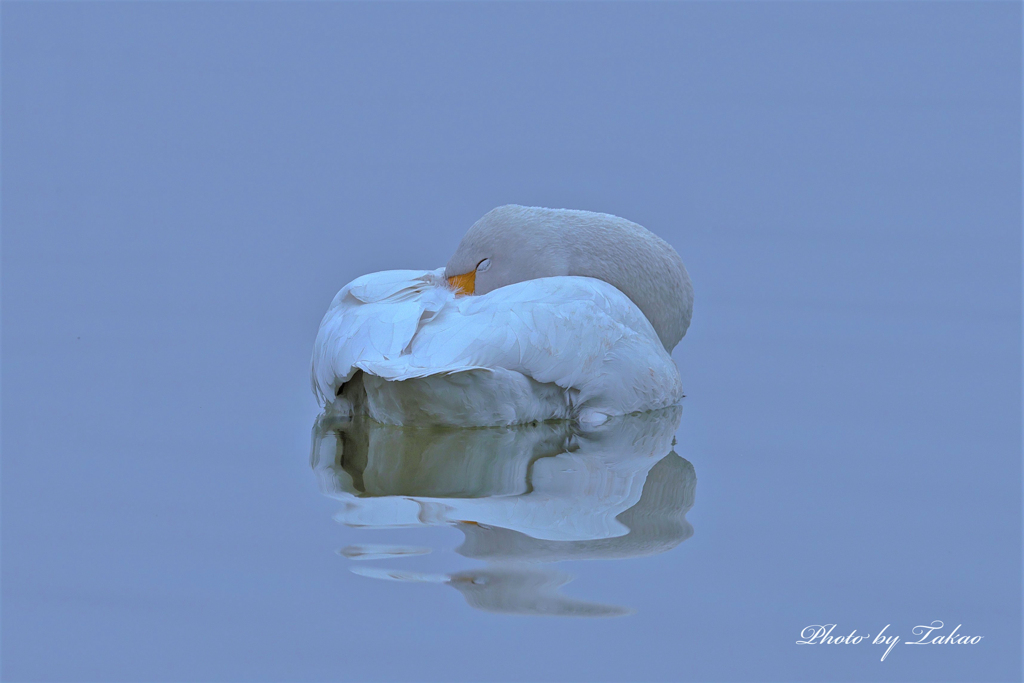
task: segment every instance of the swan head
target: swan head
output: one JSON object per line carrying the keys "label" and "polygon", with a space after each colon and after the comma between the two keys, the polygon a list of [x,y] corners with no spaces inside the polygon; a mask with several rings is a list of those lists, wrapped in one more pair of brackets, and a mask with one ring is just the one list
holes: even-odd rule
{"label": "swan head", "polygon": [[445,275],[450,286],[462,295],[484,294],[504,286],[537,278],[572,275],[597,278],[615,286],[634,302],[651,323],[666,349],[670,351],[685,334],[691,318],[693,294],[692,285],[680,257],[668,243],[639,225],[613,215],[583,211],[507,205],[493,209],[471,226],[446,266]]}
{"label": "swan head", "polygon": [[491,210],[470,228],[446,266],[445,275],[449,283],[458,294],[485,294],[500,287],[537,278],[569,274],[568,258],[557,232],[545,227],[535,214],[538,209],[509,205]]}

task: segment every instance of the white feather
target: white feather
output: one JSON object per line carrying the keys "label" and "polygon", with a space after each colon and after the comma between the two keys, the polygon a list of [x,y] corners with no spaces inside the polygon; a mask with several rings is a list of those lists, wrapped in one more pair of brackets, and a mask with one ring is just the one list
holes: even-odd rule
{"label": "white feather", "polygon": [[359,277],[338,292],[320,326],[312,359],[312,382],[319,400],[343,412],[364,412],[377,421],[390,424],[431,423],[467,426],[510,424],[557,418],[580,419],[597,423],[609,416],[662,408],[676,403],[683,397],[678,370],[649,321],[631,300],[607,282],[588,277],[566,276],[533,279],[501,287],[483,295],[456,297],[439,269],[434,271],[387,271]]}

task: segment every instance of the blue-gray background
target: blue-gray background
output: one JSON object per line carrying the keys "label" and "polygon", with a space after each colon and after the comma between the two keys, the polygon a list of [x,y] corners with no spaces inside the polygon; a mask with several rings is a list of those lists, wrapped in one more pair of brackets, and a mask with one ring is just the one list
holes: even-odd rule
{"label": "blue-gray background", "polygon": [[[658,3],[654,4],[4,3],[2,10],[3,295],[2,675],[5,680],[1018,680],[1021,672],[1021,7],[1019,3]],[[450,589],[375,581],[349,574],[334,550],[347,543],[395,537],[347,529],[330,520],[339,504],[318,494],[306,457],[316,407],[308,385],[309,353],[320,317],[337,288],[362,272],[443,265],[468,226],[488,209],[507,202],[597,210],[625,216],[664,236],[682,254],[696,285],[695,323],[675,354],[687,392],[677,450],[697,469],[696,535],[671,552],[646,559],[578,565],[570,594],[634,606],[636,616],[596,621],[509,617],[473,611]],[[879,647],[807,647],[794,644],[803,625],[826,622],[872,634],[889,622],[898,635],[936,618],[985,638],[978,647],[900,647],[881,663]]]}

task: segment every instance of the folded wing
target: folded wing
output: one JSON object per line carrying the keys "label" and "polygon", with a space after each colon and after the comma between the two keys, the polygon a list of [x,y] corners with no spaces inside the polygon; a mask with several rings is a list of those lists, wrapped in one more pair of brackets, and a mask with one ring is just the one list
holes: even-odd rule
{"label": "folded wing", "polygon": [[503,287],[481,296],[455,297],[439,271],[388,271],[360,277],[338,292],[321,324],[313,356],[313,389],[322,403],[332,403],[342,387],[361,371],[367,410],[375,420],[400,424],[416,420],[465,425],[501,424],[554,418],[606,416],[660,408],[676,403],[682,396],[678,371],[643,313],[620,291],[603,281],[582,277],[556,277],[531,280]]}

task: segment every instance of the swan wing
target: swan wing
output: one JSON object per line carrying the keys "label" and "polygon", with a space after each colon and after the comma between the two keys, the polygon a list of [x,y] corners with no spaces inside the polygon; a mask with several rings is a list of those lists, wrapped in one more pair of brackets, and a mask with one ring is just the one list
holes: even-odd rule
{"label": "swan wing", "polygon": [[536,384],[560,388],[560,396],[544,396],[545,406],[481,416],[463,415],[459,423],[480,419],[482,424],[543,418],[551,412],[550,401],[561,401],[570,410],[583,407],[609,415],[659,408],[677,402],[682,395],[678,372],[646,317],[625,295],[608,283],[587,277],[550,277],[505,286],[482,296],[457,297],[445,286],[441,269],[434,271],[390,271],[361,277],[340,291],[322,322],[313,358],[313,383],[319,397],[326,402],[360,369],[374,379],[392,383],[425,380],[421,400],[440,386],[437,378],[464,372],[469,380],[447,399],[481,403],[480,391],[491,391],[495,397],[516,404],[541,391]]}
{"label": "swan wing", "polygon": [[401,355],[424,321],[448,302],[454,301],[454,294],[443,286],[443,268],[436,271],[385,271],[361,276],[341,289],[334,298],[321,323],[315,344],[312,362],[312,383],[314,392],[322,404],[331,402],[340,386],[349,381],[358,369],[359,361],[385,361]]}

